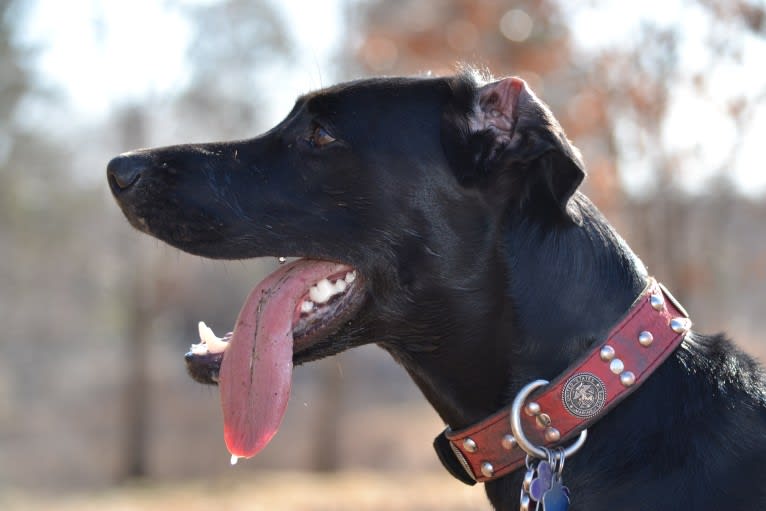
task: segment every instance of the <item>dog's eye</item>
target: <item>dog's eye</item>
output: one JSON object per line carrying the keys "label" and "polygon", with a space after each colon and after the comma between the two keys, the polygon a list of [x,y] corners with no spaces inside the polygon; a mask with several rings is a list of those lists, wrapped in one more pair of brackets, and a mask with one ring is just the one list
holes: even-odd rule
{"label": "dog's eye", "polygon": [[315,147],[322,147],[332,143],[336,141],[336,140],[324,127],[317,125],[313,130],[309,139],[310,143]]}

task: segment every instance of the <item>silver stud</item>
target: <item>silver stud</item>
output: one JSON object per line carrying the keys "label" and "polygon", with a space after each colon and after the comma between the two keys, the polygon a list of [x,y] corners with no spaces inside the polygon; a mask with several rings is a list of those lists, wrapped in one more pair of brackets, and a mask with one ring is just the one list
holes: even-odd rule
{"label": "silver stud", "polygon": [[541,409],[540,405],[536,402],[531,402],[526,405],[525,410],[526,414],[530,416],[536,416],[540,414],[541,413]]}
{"label": "silver stud", "polygon": [[638,340],[641,345],[645,347],[647,347],[651,345],[653,341],[653,336],[651,332],[647,331],[643,331],[638,335]]}
{"label": "silver stud", "polygon": [[548,442],[557,442],[560,438],[560,433],[558,429],[551,427],[547,427],[544,432],[545,440]]}
{"label": "silver stud", "polygon": [[675,318],[670,321],[670,326],[673,331],[677,333],[686,333],[691,327],[691,321],[687,318],[678,317],[680,318]]}
{"label": "silver stud", "polygon": [[650,303],[652,307],[656,310],[661,310],[664,306],[664,299],[662,295],[663,294],[652,294],[650,297]]}
{"label": "silver stud", "polygon": [[620,380],[622,384],[626,387],[628,387],[632,386],[635,382],[636,377],[635,376],[633,372],[629,371],[625,371],[620,374]]}
{"label": "silver stud", "polygon": [[520,502],[520,511],[530,511],[531,500],[529,495],[525,493],[521,495]]}
{"label": "silver stud", "polygon": [[463,446],[466,451],[470,453],[474,453],[476,452],[478,447],[476,443],[472,438],[468,437],[469,438],[465,438],[463,442]]}
{"label": "silver stud", "polygon": [[481,473],[486,477],[492,477],[494,473],[494,468],[492,464],[490,462],[484,461],[481,465]]}
{"label": "silver stud", "polygon": [[615,374],[620,374],[624,369],[624,364],[621,359],[617,358],[611,361],[609,366],[611,371]]}
{"label": "silver stud", "polygon": [[536,421],[538,425],[542,428],[548,427],[552,423],[551,419],[549,415],[545,413],[540,414],[536,416]]}
{"label": "silver stud", "polygon": [[501,443],[504,449],[508,450],[512,450],[515,446],[516,445],[516,441],[512,434],[507,434],[502,437]]}
{"label": "silver stud", "polygon": [[613,359],[615,355],[615,351],[613,347],[609,345],[604,345],[600,351],[600,357],[602,361],[609,361]]}

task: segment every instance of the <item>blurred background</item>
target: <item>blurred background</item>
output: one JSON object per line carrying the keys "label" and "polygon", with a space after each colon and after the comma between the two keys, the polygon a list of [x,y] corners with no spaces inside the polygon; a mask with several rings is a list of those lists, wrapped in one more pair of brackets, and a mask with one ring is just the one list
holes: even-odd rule
{"label": "blurred background", "polygon": [[[296,370],[293,396],[280,434],[259,457],[230,468],[224,444],[217,390],[194,384],[185,374],[182,356],[196,336],[196,322],[203,319],[219,333],[229,330],[248,291],[277,261],[219,262],[188,256],[131,229],[109,196],[104,165],[115,154],[138,147],[254,136],[279,121],[299,94],[346,79],[381,74],[452,74],[460,61],[487,68],[497,76],[521,75],[551,108],[582,153],[590,171],[585,190],[649,266],[687,306],[701,332],[727,331],[746,351],[766,359],[766,170],[762,153],[766,134],[766,5],[760,0],[541,1],[461,0],[331,0],[320,2],[253,0],[156,0],[116,1],[0,0],[0,345],[0,509],[244,509],[487,509],[481,488],[465,488],[442,470],[429,444],[443,426],[405,374],[383,351],[371,346]],[[405,422],[407,435],[391,432]]]}

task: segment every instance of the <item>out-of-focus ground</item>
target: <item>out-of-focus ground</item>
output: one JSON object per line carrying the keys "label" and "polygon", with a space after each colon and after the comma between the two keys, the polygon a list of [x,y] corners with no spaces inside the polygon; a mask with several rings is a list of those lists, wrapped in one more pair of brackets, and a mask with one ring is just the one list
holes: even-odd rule
{"label": "out-of-focus ground", "polygon": [[488,509],[488,505],[482,486],[469,487],[453,480],[448,475],[418,472],[394,475],[377,472],[344,472],[330,475],[299,472],[257,472],[249,476],[224,481],[217,479],[194,480],[162,485],[137,482],[128,486],[101,492],[75,493],[65,496],[43,497],[23,492],[12,492],[0,497],[0,507],[5,511],[101,511],[106,509],[113,511],[308,511],[468,511]]}

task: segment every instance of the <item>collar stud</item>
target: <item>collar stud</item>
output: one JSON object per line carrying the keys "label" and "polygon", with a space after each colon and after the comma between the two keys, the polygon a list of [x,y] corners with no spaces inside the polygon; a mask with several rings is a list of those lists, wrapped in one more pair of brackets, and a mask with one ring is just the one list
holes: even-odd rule
{"label": "collar stud", "polygon": [[679,317],[671,320],[670,322],[670,326],[673,331],[677,333],[686,333],[691,327],[691,321],[687,318]]}
{"label": "collar stud", "polygon": [[623,386],[628,387],[632,386],[636,382],[636,378],[634,373],[630,371],[625,371],[620,374],[620,380]]}
{"label": "collar stud", "polygon": [[602,347],[600,351],[600,357],[602,361],[611,361],[615,355],[615,351],[613,347],[607,344]]}
{"label": "collar stud", "polygon": [[481,472],[484,476],[489,478],[493,476],[494,474],[494,469],[493,465],[489,462],[488,461],[484,461],[481,465]]}
{"label": "collar stud", "polygon": [[638,339],[639,342],[642,346],[647,347],[651,345],[654,339],[654,338],[651,332],[647,331],[643,331],[639,334]]}
{"label": "collar stud", "polygon": [[615,358],[610,362],[609,367],[612,373],[616,374],[620,374],[624,369],[624,364],[622,360],[618,358]]}

